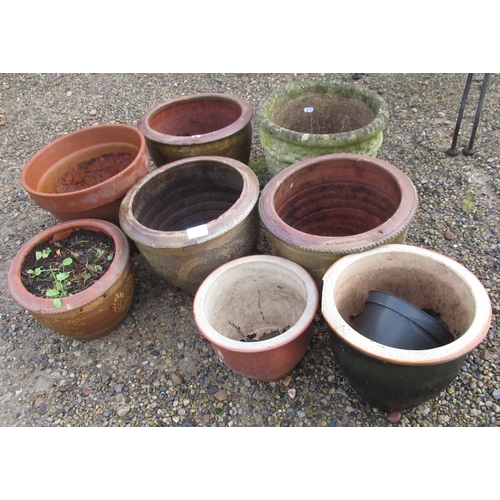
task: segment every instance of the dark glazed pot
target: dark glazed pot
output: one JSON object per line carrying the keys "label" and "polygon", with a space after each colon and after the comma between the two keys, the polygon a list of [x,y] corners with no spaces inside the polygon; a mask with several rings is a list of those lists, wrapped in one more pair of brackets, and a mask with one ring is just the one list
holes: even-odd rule
{"label": "dark glazed pot", "polygon": [[87,218],[93,218],[105,220],[118,224],[118,213],[120,204],[126,192],[141,178],[148,173],[150,161],[144,136],[137,128],[122,124],[110,124],[89,127],[69,134],[58,139],[45,146],[31,158],[22,171],[21,182],[23,187],[40,207],[50,212],[60,221]]}
{"label": "dark glazed pot", "polygon": [[213,270],[230,260],[255,252],[259,237],[260,225],[257,203],[259,192],[259,183],[256,175],[249,167],[234,159],[219,157],[194,157],[170,163],[150,173],[133,187],[124,198],[120,210],[120,224],[124,232],[131,238],[154,271],[170,283],[193,295],[200,284]]}
{"label": "dark glazed pot", "polygon": [[[135,288],[135,282],[130,263],[128,240],[120,229],[110,222],[94,219],[84,219],[63,222],[41,232],[24,244],[12,261],[8,275],[9,292],[15,301],[43,325],[63,335],[81,340],[88,340],[102,337],[111,333],[121,324],[131,306]],[[54,307],[52,299],[38,297],[29,293],[22,283],[21,272],[24,261],[31,251],[41,242],[53,242],[67,237],[76,229],[85,229],[102,232],[112,237],[115,247],[114,259],[106,273],[95,283],[88,288],[74,295],[62,298],[62,308],[58,309]]]}
{"label": "dark glazed pot", "polygon": [[212,345],[216,354],[226,366],[242,376],[263,382],[277,380],[290,373],[303,357],[307,350],[312,336],[312,324],[319,305],[319,293],[312,277],[302,268],[296,264],[280,257],[265,255],[254,255],[233,260],[216,269],[203,281],[196,294],[193,305],[194,318],[199,331]]}
{"label": "dark glazed pot", "polygon": [[383,131],[389,119],[389,109],[385,101],[377,94],[359,85],[342,83],[324,82],[307,82],[282,87],[273,91],[260,102],[257,112],[261,144],[264,150],[268,169],[273,176],[283,169],[304,159],[332,153],[352,153],[375,157],[383,142]]}
{"label": "dark glazed pot", "polygon": [[323,275],[332,263],[344,255],[363,251],[386,243],[404,243],[409,226],[416,212],[418,202],[416,189],[408,177],[393,165],[378,159],[352,154],[331,154],[304,160],[283,170],[266,185],[262,193],[259,204],[261,218],[269,232],[269,240],[276,254],[296,262],[309,271],[321,289]]}
{"label": "dark glazed pot", "polygon": [[252,121],[253,111],[249,103],[240,98],[226,94],[208,93],[181,97],[159,104],[147,112],[140,120],[138,126],[146,138],[148,148],[153,161],[157,167],[181,159],[197,156],[221,156],[235,159],[247,165],[250,159],[252,136]]}
{"label": "dark glazed pot", "polygon": [[[468,354],[482,342],[490,327],[492,315],[491,304],[488,294],[477,278],[460,264],[445,256],[427,249],[405,245],[391,244],[365,252],[344,257],[332,265],[325,275],[322,296],[322,313],[331,330],[330,339],[336,362],[346,379],[359,396],[376,408],[389,411],[409,409],[435,397],[451,383],[458,373]],[[401,349],[383,345],[366,337],[354,329],[352,318],[362,310],[370,290],[381,290],[401,298],[421,309],[434,311],[439,314],[453,336],[453,341],[440,347],[422,350]]]}

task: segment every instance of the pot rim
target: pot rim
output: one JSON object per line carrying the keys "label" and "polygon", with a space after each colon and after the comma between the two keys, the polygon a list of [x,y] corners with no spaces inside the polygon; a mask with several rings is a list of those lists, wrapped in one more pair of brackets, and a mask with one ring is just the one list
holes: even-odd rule
{"label": "pot rim", "polygon": [[[259,202],[259,210],[262,221],[274,237],[288,245],[305,250],[328,254],[340,254],[369,249],[395,238],[406,230],[414,217],[418,207],[418,197],[416,188],[408,176],[392,164],[379,159],[353,153],[333,153],[302,160],[284,169],[274,176],[263,189]],[[378,226],[367,231],[348,236],[322,236],[306,233],[294,228],[281,219],[277,213],[274,204],[274,200],[277,190],[299,171],[307,168],[311,165],[325,163],[334,160],[349,160],[374,165],[390,174],[397,184],[401,193],[401,201],[396,211],[389,219]]]}
{"label": "pot rim", "polygon": [[[476,276],[462,265],[449,257],[429,249],[403,244],[389,244],[358,254],[353,254],[342,257],[331,266],[323,277],[322,303],[321,307],[323,316],[335,335],[360,352],[370,357],[394,364],[409,365],[428,365],[439,364],[455,360],[465,356],[481,343],[486,336],[492,319],[491,301],[487,292]],[[391,255],[395,253],[404,253],[428,259],[443,265],[465,283],[473,298],[475,314],[469,328],[458,338],[450,343],[440,347],[424,350],[412,350],[393,348],[373,341],[354,330],[342,317],[337,309],[333,293],[337,280],[347,268],[360,260],[369,259],[375,255]]]}
{"label": "pot rim", "polygon": [[[259,180],[251,168],[239,161],[231,158],[215,156],[198,156],[186,158],[169,163],[150,172],[130,189],[121,202],[119,214],[120,226],[125,233],[138,244],[159,249],[168,248],[182,248],[211,241],[235,227],[251,213],[257,202],[259,195]],[[152,229],[140,223],[136,218],[133,212],[134,197],[155,177],[178,168],[185,168],[191,165],[204,162],[221,163],[234,169],[241,175],[243,182],[242,191],[237,201],[225,212],[217,218],[203,224],[185,230],[169,231],[163,231]]]}
{"label": "pot rim", "polygon": [[[257,109],[258,121],[262,129],[270,135],[282,137],[288,142],[298,142],[311,147],[321,146],[326,143],[331,147],[340,146],[346,143],[359,142],[367,139],[377,134],[383,130],[388,122],[390,113],[388,104],[380,95],[360,85],[338,82],[314,82],[308,82],[288,85],[276,89],[261,100]],[[281,97],[300,97],[302,94],[327,88],[327,93],[339,93],[347,92],[352,95],[360,97],[363,102],[368,105],[375,115],[373,120],[363,127],[347,132],[328,134],[314,134],[299,132],[284,128],[271,121],[268,116],[272,104]],[[378,107],[375,111],[366,101],[371,99]]]}
{"label": "pot rim", "polygon": [[[129,262],[129,254],[130,250],[127,238],[117,226],[107,221],[96,219],[76,219],[56,224],[38,233],[22,245],[11,263],[8,274],[8,285],[11,296],[20,306],[29,311],[38,314],[52,315],[66,313],[84,307],[97,299],[113,286],[116,281],[123,273]],[[31,250],[39,243],[61,233],[77,229],[88,229],[104,233],[112,237],[115,245],[115,254],[110,266],[103,276],[96,282],[86,289],[71,296],[62,298],[62,309],[56,309],[53,305],[51,298],[38,297],[28,292],[22,283],[21,272],[24,261]]]}
{"label": "pot rim", "polygon": [[[216,269],[202,282],[195,295],[193,303],[193,313],[196,326],[205,338],[214,345],[220,348],[239,353],[256,353],[269,351],[288,344],[301,335],[311,324],[318,310],[320,297],[318,289],[314,280],[308,272],[298,264],[282,257],[271,255],[251,255],[238,258],[228,262]],[[285,268],[300,278],[306,288],[306,306],[298,321],[289,329],[277,336],[269,339],[255,342],[243,342],[227,338],[215,330],[208,321],[204,312],[205,306],[205,297],[210,288],[215,285],[218,278],[223,274],[238,266],[252,267],[260,262],[266,262]]]}
{"label": "pot rim", "polygon": [[[241,130],[251,122],[253,115],[253,110],[250,104],[242,98],[230,94],[216,93],[202,93],[179,97],[157,104],[141,117],[138,123],[138,127],[147,139],[163,144],[182,146],[192,145],[191,146],[204,144],[213,142],[233,135]],[[240,107],[241,113],[238,119],[227,126],[217,130],[203,134],[192,136],[176,136],[159,132],[150,126],[150,121],[152,117],[160,111],[175,104],[192,101],[207,100],[212,100],[227,101],[236,104]]]}
{"label": "pot rim", "polygon": [[[69,213],[81,211],[78,200],[83,197],[89,198],[98,189],[106,193],[105,197],[98,198],[92,206],[97,207],[113,201],[126,193],[130,186],[126,179],[137,168],[137,164],[147,157],[147,165],[149,169],[149,157],[145,137],[139,129],[131,125],[125,124],[100,124],[79,129],[57,138],[44,146],[32,156],[21,172],[21,183],[23,187],[30,195],[38,200],[51,204],[51,200],[66,204],[65,210]],[[138,151],[132,162],[124,169],[113,176],[98,184],[80,190],[63,193],[52,193],[36,190],[27,181],[27,174],[44,154],[51,150],[56,150],[61,144],[74,142],[74,153],[84,148],[105,144],[105,142],[98,142],[85,145],[81,147],[82,138],[89,134],[93,134],[97,131],[103,131],[107,129],[127,130],[134,134],[138,137],[140,144]],[[62,160],[64,156],[57,160]]]}

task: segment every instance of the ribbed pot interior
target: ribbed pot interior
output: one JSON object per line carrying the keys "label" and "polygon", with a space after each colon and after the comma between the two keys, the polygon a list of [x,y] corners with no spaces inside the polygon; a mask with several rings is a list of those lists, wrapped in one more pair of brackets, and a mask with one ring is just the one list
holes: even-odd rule
{"label": "ribbed pot interior", "polygon": [[201,135],[216,131],[226,127],[235,122],[241,115],[242,111],[238,103],[225,99],[214,97],[205,97],[203,98],[174,102],[160,109],[150,117],[149,125],[152,129],[164,134],[175,136],[186,136]]}
{"label": "ribbed pot interior", "polygon": [[132,208],[134,216],[139,223],[146,227],[160,231],[180,231],[215,220],[233,206],[242,193],[244,181],[242,175],[236,170],[226,165],[215,162],[204,161],[185,164],[177,167],[160,171],[141,187],[135,195]]}
{"label": "ribbed pot interior", "polygon": [[293,173],[276,190],[274,201],[275,209],[279,217],[292,228],[315,236],[338,237],[349,236],[372,230],[385,222],[394,215],[401,201],[401,189],[392,174],[374,163],[343,159],[341,160],[328,160],[311,164]]}

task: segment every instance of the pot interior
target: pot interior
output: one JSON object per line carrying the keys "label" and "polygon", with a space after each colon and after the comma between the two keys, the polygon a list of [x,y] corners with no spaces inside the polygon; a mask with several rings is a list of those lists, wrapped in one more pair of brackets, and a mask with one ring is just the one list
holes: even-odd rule
{"label": "pot interior", "polygon": [[154,130],[160,133],[175,136],[188,136],[201,135],[216,131],[226,127],[238,120],[242,113],[241,108],[238,103],[231,100],[215,97],[210,97],[196,98],[174,102],[160,109],[151,116],[149,120],[149,126]]}
{"label": "pot interior", "polygon": [[275,124],[283,128],[296,132],[311,134],[334,134],[347,132],[362,128],[372,122],[374,118],[374,111],[362,100],[335,94],[309,92],[286,101],[275,108],[270,117]]}
{"label": "pot interior", "polygon": [[441,319],[455,339],[467,331],[473,319],[475,312],[474,298],[470,289],[461,277],[440,262],[433,259],[412,253],[394,252],[377,254],[356,261],[342,272],[335,284],[333,292],[336,306],[344,321],[354,328],[352,318],[362,311],[371,290],[381,290],[400,298],[423,310],[431,311]]}
{"label": "pot interior", "polygon": [[163,170],[159,170],[137,192],[134,198],[132,209],[136,220],[144,226],[154,230],[163,231],[180,231],[204,224],[216,219],[232,207],[240,197],[244,186],[243,178],[239,171],[227,165],[215,162],[205,161],[188,163]]}
{"label": "pot interior", "polygon": [[253,261],[229,268],[219,275],[207,290],[204,302],[204,315],[214,330],[227,338],[240,341],[253,341],[266,340],[282,333],[294,326],[300,319],[307,305],[307,289],[301,278],[286,268],[274,263]]}
{"label": "pot interior", "polygon": [[41,192],[59,194],[82,190],[99,184],[113,177],[127,168],[138,155],[139,148],[133,144],[118,142],[114,143],[105,143],[86,147],[64,157],[49,168],[39,181],[36,189]]}
{"label": "pot interior", "polygon": [[299,231],[313,235],[331,237],[349,236],[369,231],[381,225],[393,216],[401,203],[401,190],[397,181],[391,173],[374,163],[357,161],[352,159],[336,159],[315,162],[295,171],[277,188],[274,199],[274,206],[278,216],[289,226]]}

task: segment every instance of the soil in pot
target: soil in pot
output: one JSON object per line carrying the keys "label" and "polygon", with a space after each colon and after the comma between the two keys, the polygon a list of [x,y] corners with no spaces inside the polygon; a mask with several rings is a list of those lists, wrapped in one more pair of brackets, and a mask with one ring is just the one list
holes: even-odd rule
{"label": "soil in pot", "polygon": [[60,160],[49,169],[39,181],[38,190],[48,193],[65,193],[82,190],[99,184],[116,175],[128,167],[136,157],[139,151],[137,147],[124,143],[107,143],[96,147],[81,150]]}
{"label": "soil in pot", "polygon": [[53,303],[56,308],[61,308],[61,299],[85,290],[101,278],[108,269],[113,261],[115,249],[113,239],[107,234],[86,229],[73,230],[68,236],[56,241],[44,241],[35,246],[27,256],[21,270],[22,283],[31,294],[43,298],[53,298]]}
{"label": "soil in pot", "polygon": [[276,124],[286,129],[309,134],[331,134],[342,133],[362,128],[374,120],[374,112],[364,103],[340,96],[325,94],[312,94],[299,97],[286,103],[275,111],[271,118]]}

